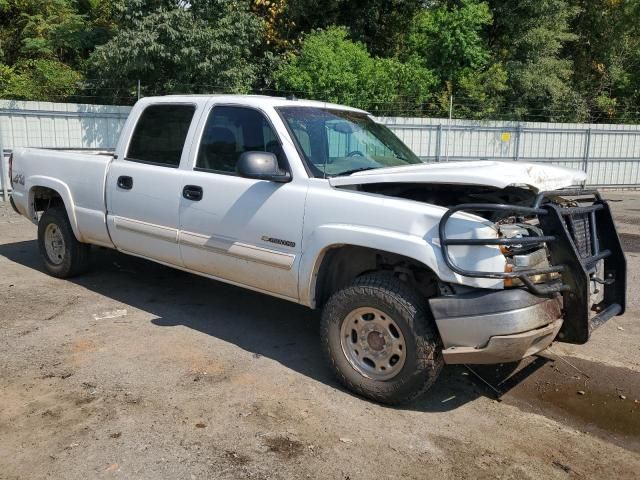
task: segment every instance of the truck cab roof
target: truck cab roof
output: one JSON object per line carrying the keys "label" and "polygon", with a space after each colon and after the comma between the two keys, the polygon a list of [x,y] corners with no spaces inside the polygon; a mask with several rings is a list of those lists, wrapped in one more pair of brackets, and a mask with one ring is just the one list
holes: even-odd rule
{"label": "truck cab roof", "polygon": [[300,99],[290,99],[282,97],[278,97],[262,95],[245,95],[215,94],[199,95],[191,94],[189,95],[174,95],[147,97],[140,100],[141,104],[175,103],[194,102],[194,100],[198,103],[213,100],[217,102],[231,104],[240,104],[246,106],[252,106],[261,108],[268,107],[282,107],[286,106],[307,107],[312,107],[326,109],[344,110],[358,112],[367,114],[368,112],[360,109],[332,103],[312,100]]}

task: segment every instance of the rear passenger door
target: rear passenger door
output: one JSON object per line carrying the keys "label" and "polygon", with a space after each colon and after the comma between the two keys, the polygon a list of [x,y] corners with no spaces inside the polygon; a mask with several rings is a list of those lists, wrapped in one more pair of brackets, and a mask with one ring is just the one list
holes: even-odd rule
{"label": "rear passenger door", "polygon": [[308,180],[294,175],[290,183],[282,183],[244,178],[236,175],[236,163],[241,153],[248,151],[266,151],[276,154],[282,169],[291,171],[279,137],[265,113],[255,108],[232,105],[216,105],[202,120],[200,140],[194,143],[193,168],[185,172],[184,189],[193,189],[195,196],[182,195],[180,211],[180,242],[183,261],[187,268],[231,282],[295,300],[299,297],[297,273],[301,250],[303,213]]}
{"label": "rear passenger door", "polygon": [[182,266],[178,242],[178,224],[182,182],[179,168],[182,157],[188,155],[187,142],[196,111],[195,104],[151,104],[143,110],[134,129],[124,155],[111,163],[107,177],[107,222],[112,241],[119,250],[173,265]]}

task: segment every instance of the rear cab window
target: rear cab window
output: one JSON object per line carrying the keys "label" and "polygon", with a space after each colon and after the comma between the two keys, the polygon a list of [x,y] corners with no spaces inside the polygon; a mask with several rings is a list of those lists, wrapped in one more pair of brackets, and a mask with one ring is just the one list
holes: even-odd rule
{"label": "rear cab window", "polygon": [[143,112],[138,120],[132,136],[125,160],[133,161],[174,168],[178,168],[189,129],[196,109],[194,105],[175,104],[149,105]]}

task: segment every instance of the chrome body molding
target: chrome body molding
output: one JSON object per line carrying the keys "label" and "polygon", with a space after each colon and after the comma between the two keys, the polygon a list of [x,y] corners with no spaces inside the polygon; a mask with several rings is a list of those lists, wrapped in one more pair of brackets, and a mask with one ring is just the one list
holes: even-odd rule
{"label": "chrome body molding", "polygon": [[144,235],[169,242],[200,249],[214,253],[226,255],[245,260],[272,266],[286,270],[290,270],[293,266],[296,255],[265,248],[233,241],[224,237],[203,235],[179,230],[146,222],[113,216],[113,220],[116,228]]}
{"label": "chrome body molding", "polygon": [[219,254],[227,255],[246,260],[268,265],[287,270],[292,269],[295,259],[295,255],[261,247],[246,244],[234,241],[223,237],[202,235],[190,232],[179,231],[179,244],[187,246],[197,248]]}
{"label": "chrome body molding", "polygon": [[141,234],[172,243],[178,243],[178,233],[177,229],[172,228],[141,221],[116,216],[112,216],[114,224],[117,229],[129,231],[134,233]]}

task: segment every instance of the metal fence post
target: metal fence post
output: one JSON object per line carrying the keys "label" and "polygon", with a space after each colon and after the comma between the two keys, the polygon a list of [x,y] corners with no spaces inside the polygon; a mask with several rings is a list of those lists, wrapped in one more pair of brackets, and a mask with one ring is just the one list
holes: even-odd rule
{"label": "metal fence post", "polygon": [[520,123],[518,123],[516,130],[515,154],[514,160],[518,162],[520,155],[520,149],[521,137],[522,127]]}
{"label": "metal fence post", "polygon": [[3,192],[3,199],[5,202],[8,201],[8,192],[10,181],[7,177],[7,173],[5,173],[5,161],[4,157],[3,136],[2,132],[1,123],[0,124],[0,186]]}
{"label": "metal fence post", "polygon": [[441,147],[442,133],[442,124],[438,124],[437,129],[436,147],[435,158],[436,162],[440,162]]}
{"label": "metal fence post", "polygon": [[587,170],[589,161],[591,139],[592,129],[589,127],[586,131],[585,151],[584,154],[583,169],[586,174]]}

